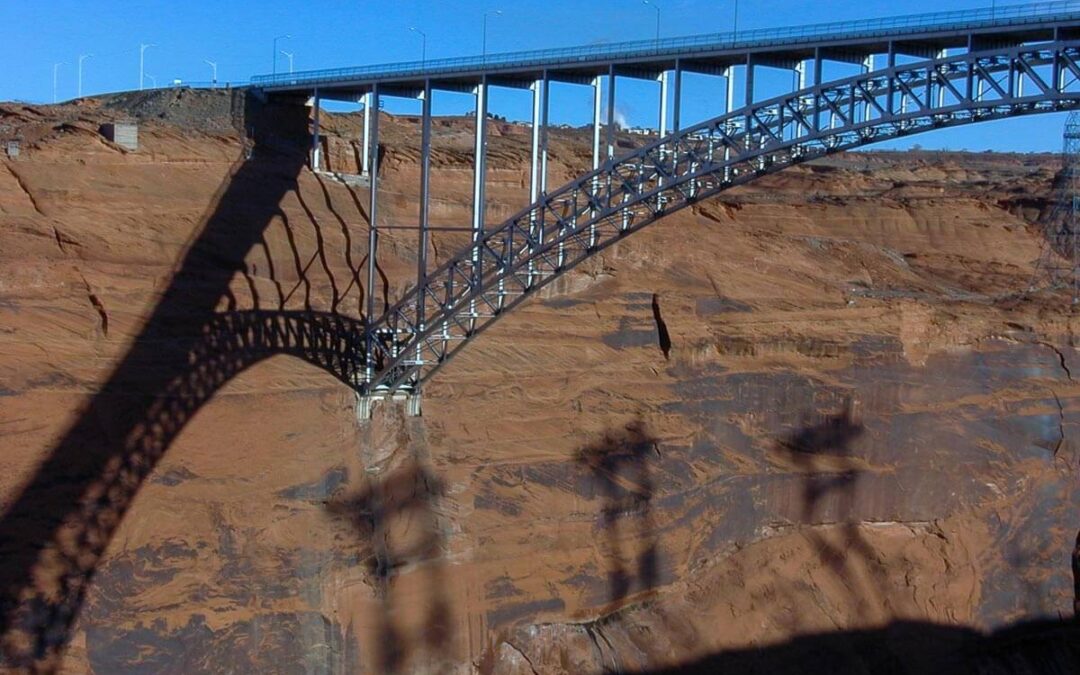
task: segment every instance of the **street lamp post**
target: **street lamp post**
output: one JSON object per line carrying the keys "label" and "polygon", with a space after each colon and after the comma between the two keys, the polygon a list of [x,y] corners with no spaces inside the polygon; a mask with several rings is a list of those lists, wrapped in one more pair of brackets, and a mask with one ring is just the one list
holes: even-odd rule
{"label": "street lamp post", "polygon": [[278,52],[277,44],[279,40],[284,39],[291,39],[291,34],[284,34],[277,36],[273,39],[273,74],[276,75],[276,68]]}
{"label": "street lamp post", "polygon": [[294,55],[292,52],[288,52],[284,50],[281,50],[280,53],[288,58],[289,64],[289,74],[292,75],[294,71],[294,58],[293,60]]}
{"label": "street lamp post", "polygon": [[62,62],[58,62],[53,64],[53,102],[54,104],[58,102],[57,86],[58,80],[58,68],[66,63]]}
{"label": "street lamp post", "polygon": [[421,58],[422,69],[426,64],[426,42],[427,36],[425,32],[420,30],[415,27],[410,27],[410,31],[416,33],[420,35],[422,39],[422,60]]}
{"label": "street lamp post", "polygon": [[733,39],[737,37],[738,29],[738,0],[734,0],[734,5],[733,28]]}
{"label": "street lamp post", "polygon": [[83,68],[83,64],[84,60],[93,57],[92,53],[78,56],[78,76],[77,95],[80,99],[82,96]]}
{"label": "street lamp post", "polygon": [[484,13],[483,18],[482,45],[482,60],[486,63],[486,41],[488,17],[491,15],[501,15],[503,10],[491,10]]}
{"label": "street lamp post", "polygon": [[217,78],[217,66],[216,62],[211,61],[207,59],[204,59],[204,62],[209,65],[212,69],[212,88],[216,88]]}
{"label": "street lamp post", "polygon": [[142,44],[141,42],[140,47],[139,74],[139,89],[143,90],[144,74],[144,56],[146,49],[157,46],[153,44]]}
{"label": "street lamp post", "polygon": [[655,41],[657,49],[659,48],[660,36],[661,14],[661,10],[657,3],[649,0],[642,0],[643,4],[653,7],[656,13]]}
{"label": "street lamp post", "polygon": [[156,79],[152,74],[146,73],[145,72],[144,77],[150,79],[152,84],[150,88],[155,89],[157,88]]}

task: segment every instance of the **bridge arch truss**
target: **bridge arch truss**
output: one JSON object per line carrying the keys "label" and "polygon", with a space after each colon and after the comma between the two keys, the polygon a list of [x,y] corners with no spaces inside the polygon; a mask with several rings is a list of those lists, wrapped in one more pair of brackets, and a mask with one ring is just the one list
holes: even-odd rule
{"label": "bridge arch truss", "polygon": [[1080,108],[1080,40],[1057,40],[1041,44],[999,47],[899,64],[895,50],[888,54],[888,67],[837,81],[825,82],[738,109],[671,134],[630,154],[608,160],[602,166],[547,194],[497,228],[481,233],[471,245],[428,274],[367,331],[368,375],[359,387],[369,396],[419,388],[443,365],[498,318],[584,260],[646,226],[703,199],[799,163],[878,142],[937,129],[1025,115]]}

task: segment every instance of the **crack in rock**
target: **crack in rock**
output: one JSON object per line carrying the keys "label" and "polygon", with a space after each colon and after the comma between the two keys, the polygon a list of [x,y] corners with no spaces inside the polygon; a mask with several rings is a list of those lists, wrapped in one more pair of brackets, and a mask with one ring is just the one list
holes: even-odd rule
{"label": "crack in rock", "polygon": [[1052,350],[1057,355],[1060,366],[1065,373],[1069,382],[1073,381],[1072,373],[1067,364],[1064,353],[1057,347],[1049,342],[1041,341],[1037,343]]}
{"label": "crack in rock", "polygon": [[1058,423],[1059,438],[1054,448],[1053,455],[1056,458],[1065,441],[1064,420],[1064,410],[1060,399],[1056,391],[1050,390],[1053,396],[1059,411],[1059,425]]}
{"label": "crack in rock", "polygon": [[86,278],[80,271],[79,275],[82,280],[86,290],[89,302],[98,314],[103,335],[107,338],[108,336],[109,321],[107,312],[100,298],[94,293],[92,288]]}
{"label": "crack in rock", "polygon": [[81,247],[81,245],[78,241],[63,233],[55,226],[53,226],[54,239],[60,251],[66,255],[68,253],[66,245],[72,245],[76,247]]}
{"label": "crack in rock", "polygon": [[40,207],[37,201],[21,177],[10,165],[5,163],[5,166],[16,182],[19,187],[28,199],[38,215],[42,216],[46,215]]}
{"label": "crack in rock", "polygon": [[533,674],[534,675],[539,675],[539,674],[530,658],[522,650],[512,643],[508,641],[504,642],[504,644],[517,653],[525,660]]}

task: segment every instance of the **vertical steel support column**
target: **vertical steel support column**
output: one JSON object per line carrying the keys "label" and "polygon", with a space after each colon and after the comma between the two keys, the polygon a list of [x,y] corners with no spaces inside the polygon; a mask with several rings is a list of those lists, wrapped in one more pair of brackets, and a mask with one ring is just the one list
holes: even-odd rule
{"label": "vertical steel support column", "polygon": [[[735,91],[734,66],[729,65],[724,70],[726,81],[725,104],[725,114],[729,114],[733,111]],[[725,124],[725,133],[729,136],[733,136],[735,132],[733,120],[729,119]],[[729,143],[725,142],[724,151],[724,159],[725,163],[729,162],[731,158],[731,148]],[[724,182],[730,182],[732,177],[730,166],[725,166],[724,173]]]}
{"label": "vertical steel support column", "polygon": [[[801,60],[796,65],[795,69],[797,81],[797,90],[802,92],[807,86],[808,65],[806,60]],[[794,132],[796,138],[803,136],[808,131],[800,120],[794,125]],[[805,104],[804,96],[800,95],[796,104],[796,108],[801,115],[805,113]]]}
{"label": "vertical steel support column", "polygon": [[657,78],[660,85],[659,117],[658,130],[658,137],[662,138],[667,135],[668,121],[668,93],[669,79],[668,72],[664,71]]}
{"label": "vertical steel support column", "polygon": [[[981,103],[985,95],[983,78],[977,76],[975,72],[976,68],[979,64],[978,58],[972,58],[968,66],[968,76],[969,82],[974,82],[977,77],[977,84],[969,88],[971,96],[974,96],[973,102],[977,103]],[[969,35],[967,46],[967,51],[969,55],[977,52],[977,47],[974,35]]]}
{"label": "vertical steel support column", "polygon": [[[1056,91],[1060,93],[1065,91],[1065,73],[1066,69],[1063,65],[1062,61],[1065,56],[1064,51],[1056,50],[1054,56],[1054,71],[1055,75],[1054,79]],[[1062,38],[1060,28],[1054,28],[1054,42],[1060,42]],[[1077,598],[1078,602],[1080,602],[1080,597]],[[1074,237],[1074,244],[1076,243]]]}
{"label": "vertical steel support column", "polygon": [[[978,101],[979,96],[975,85],[975,70],[974,59],[967,64],[967,71],[964,77],[964,84],[963,97],[966,99],[969,106],[974,106]],[[980,110],[976,109],[972,112],[977,117]]]}
{"label": "vertical steel support column", "polygon": [[[417,331],[422,332],[425,328],[427,294],[424,290],[426,283],[427,255],[429,243],[430,158],[431,152],[432,90],[430,80],[425,80],[422,94],[421,129],[421,156],[419,198],[419,217],[417,261],[417,287],[420,291],[417,296],[416,313]],[[416,357],[418,362],[422,360],[421,346],[418,341]]]}
{"label": "vertical steel support column", "polygon": [[488,89],[487,76],[485,75],[474,89],[475,99],[475,132],[474,155],[473,216],[472,220],[473,242],[478,241],[484,228],[485,210],[485,195],[487,128],[486,122],[488,107]]}
{"label": "vertical steel support column", "polygon": [[[669,77],[667,71],[663,71],[657,78],[660,84],[659,107],[658,134],[658,140],[663,138],[667,135],[669,95],[668,89],[669,85]],[[661,194],[657,194],[656,199],[656,206],[657,210],[661,210],[663,206],[662,202],[663,198]],[[659,159],[665,159],[668,149],[662,145],[659,149]],[[665,182],[662,175],[658,172],[657,181],[657,185],[663,185]]]}
{"label": "vertical steel support column", "polygon": [[[473,207],[472,240],[475,245],[481,238],[485,224],[485,190],[486,168],[488,92],[487,75],[482,75],[480,83],[475,87],[475,125]],[[478,284],[483,275],[482,264],[482,257],[478,248],[474,246],[472,254],[472,275],[474,283]],[[470,332],[475,329],[477,314],[477,304],[474,298],[470,303]]]}
{"label": "vertical steel support column", "polygon": [[542,162],[540,152],[542,131],[541,124],[541,111],[543,104],[544,85],[542,80],[536,80],[530,86],[532,97],[531,126],[531,150],[529,203],[534,204],[538,201],[540,193]]}
{"label": "vertical steel support column", "polygon": [[548,169],[548,145],[549,123],[549,99],[550,81],[546,70],[543,74],[541,96],[542,104],[540,124],[541,129],[540,138],[540,172],[539,193],[544,195],[547,191]]}
{"label": "vertical steel support column", "polygon": [[615,114],[616,104],[616,75],[614,65],[610,65],[607,78],[608,84],[607,109],[607,132],[606,136],[607,150],[606,156],[608,160],[614,158],[617,131]]}
{"label": "vertical steel support column", "polygon": [[[864,73],[868,74],[873,72],[875,68],[875,56],[872,54],[868,54],[864,60],[863,65]],[[865,122],[870,122],[872,118],[873,105],[872,107],[869,102],[864,102],[863,107],[863,118]],[[868,97],[873,89],[872,83],[868,82],[866,88]]]}
{"label": "vertical steel support column", "polygon": [[1062,61],[1065,57],[1064,52],[1059,50],[1055,53],[1054,70],[1056,74],[1055,80],[1057,92],[1062,93],[1065,91],[1066,84],[1066,76],[1067,68],[1063,67]]}
{"label": "vertical steel support column", "polygon": [[320,126],[320,97],[318,88],[314,88],[313,103],[312,140],[311,163],[311,168],[313,172],[319,172],[321,167]]}
{"label": "vertical steel support column", "polygon": [[1019,57],[1014,62],[1013,67],[1017,74],[1017,88],[1016,92],[1018,98],[1024,98],[1025,80],[1025,76],[1024,72],[1019,65]]}
{"label": "vertical steel support column", "polygon": [[1016,91],[1016,79],[1017,65],[1015,59],[1009,56],[1008,85],[1005,91],[1013,98],[1018,98]]}
{"label": "vertical steel support column", "polygon": [[[617,139],[616,112],[616,73],[614,65],[610,65],[608,72],[607,123],[607,160],[612,160],[615,155],[615,148]],[[608,183],[609,202],[614,200],[615,188],[609,173]],[[629,225],[629,218],[628,214],[624,209],[621,220],[621,227],[625,230]],[[624,192],[622,200],[624,203],[630,199],[630,195]]]}
{"label": "vertical steel support column", "polygon": [[364,94],[362,98],[364,109],[363,136],[361,159],[362,163],[361,174],[365,176],[369,175],[370,171],[370,154],[371,124],[372,120],[371,107],[372,94],[370,92]]}
{"label": "vertical steel support column", "polygon": [[[369,387],[374,378],[375,361],[374,346],[376,337],[370,329],[375,320],[376,304],[377,261],[378,241],[377,215],[378,161],[378,129],[379,89],[377,83],[368,95],[369,102],[366,125],[370,125],[370,134],[365,134],[365,140],[370,138],[371,142],[366,144],[369,150],[367,157],[370,169],[369,228],[367,270],[367,310],[365,338],[366,345],[365,368],[365,384]],[[372,394],[371,390],[367,389],[365,393]]]}
{"label": "vertical steel support column", "polygon": [[[592,82],[593,90],[593,126],[592,169],[597,170],[601,163],[602,106],[603,102],[602,91],[603,75],[595,75]],[[589,247],[590,249],[596,244],[596,228],[594,223],[589,229]],[[594,196],[598,194],[600,190],[599,178],[594,177],[591,182],[591,191]]]}
{"label": "vertical steel support column", "polygon": [[886,109],[889,115],[895,115],[897,111],[895,109],[895,81],[896,53],[894,43],[890,41],[888,45],[887,63],[887,67],[889,71],[887,89]]}
{"label": "vertical steel support column", "polygon": [[673,74],[674,79],[672,95],[673,96],[672,107],[672,125],[673,133],[679,133],[681,129],[681,101],[682,79],[682,67],[680,61],[676,60],[675,67]]}
{"label": "vertical steel support column", "polygon": [[[530,204],[535,205],[538,201],[543,188],[544,181],[543,174],[546,169],[546,148],[544,148],[543,139],[546,133],[546,112],[547,80],[546,73],[541,80],[534,81],[530,87],[532,94],[530,187]],[[530,219],[531,250],[536,250],[541,244],[543,237],[540,219],[534,211]],[[532,287],[534,283],[535,263],[530,260],[527,286]]]}
{"label": "vertical steel support column", "polygon": [[[745,101],[745,106],[748,111],[754,100],[754,64],[751,56],[748,54],[746,62]],[[751,135],[752,119],[749,113],[745,118],[745,140],[744,147],[748,150],[752,149],[752,139]]]}
{"label": "vertical steel support column", "polygon": [[602,108],[603,101],[602,92],[602,75],[597,75],[592,79],[593,95],[593,107],[592,124],[593,128],[592,149],[592,169],[595,170],[599,168],[601,161],[601,130]]}
{"label": "vertical steel support column", "polygon": [[[938,100],[937,107],[942,108],[945,106],[946,87],[938,85]],[[936,58],[941,59],[947,58],[948,54],[948,49],[942,49],[937,53]],[[935,80],[941,73],[935,65]]]}
{"label": "vertical steel support column", "polygon": [[724,113],[726,114],[731,112],[733,108],[735,91],[734,72],[734,66],[728,66],[724,69],[725,87],[725,102]]}
{"label": "vertical steel support column", "polygon": [[[814,59],[814,74],[813,78],[815,87],[819,87],[822,83],[823,73],[823,62],[822,53],[820,48],[815,48]],[[811,121],[814,131],[820,131],[821,127],[821,107],[818,95],[815,95],[815,100],[813,106],[813,118]]]}
{"label": "vertical steel support column", "polygon": [[754,64],[751,56],[748,56],[746,63],[745,99],[745,105],[750,106],[754,100]]}

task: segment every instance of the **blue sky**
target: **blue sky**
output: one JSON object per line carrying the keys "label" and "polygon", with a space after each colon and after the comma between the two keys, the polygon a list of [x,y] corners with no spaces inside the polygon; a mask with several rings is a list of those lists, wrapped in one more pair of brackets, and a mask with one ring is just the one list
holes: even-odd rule
{"label": "blue sky", "polygon": [[[0,23],[6,27],[0,55],[6,67],[0,79],[0,100],[52,101],[54,64],[58,63],[57,93],[61,100],[75,97],[79,54],[94,54],[84,60],[83,87],[84,94],[138,88],[140,43],[154,43],[145,53],[146,84],[210,80],[212,71],[206,60],[217,62],[218,80],[240,82],[272,70],[273,37],[290,34],[277,47],[293,54],[296,71],[420,59],[422,40],[410,27],[427,32],[427,59],[479,54],[484,12],[502,11],[488,16],[488,52],[499,52],[653,38],[657,12],[639,0],[167,0],[0,0]],[[991,0],[821,0],[739,0],[739,30],[989,6]],[[1011,151],[1060,151],[1063,118],[1057,114],[938,132],[904,141],[939,148]],[[664,37],[730,31],[734,17],[734,0],[649,0],[661,8],[661,32]],[[618,112],[632,124],[656,126],[656,84],[620,79]],[[585,124],[590,118],[591,93],[586,88],[560,84],[552,89],[553,123]],[[723,81],[689,76],[685,83],[684,116],[689,123],[710,116]],[[492,112],[522,119],[528,115],[528,94],[500,89],[492,95]],[[470,106],[469,96],[447,93],[434,98],[435,114],[459,114]],[[411,112],[419,108],[413,101],[390,101],[390,111]],[[288,70],[288,59],[278,53],[278,70]]]}

